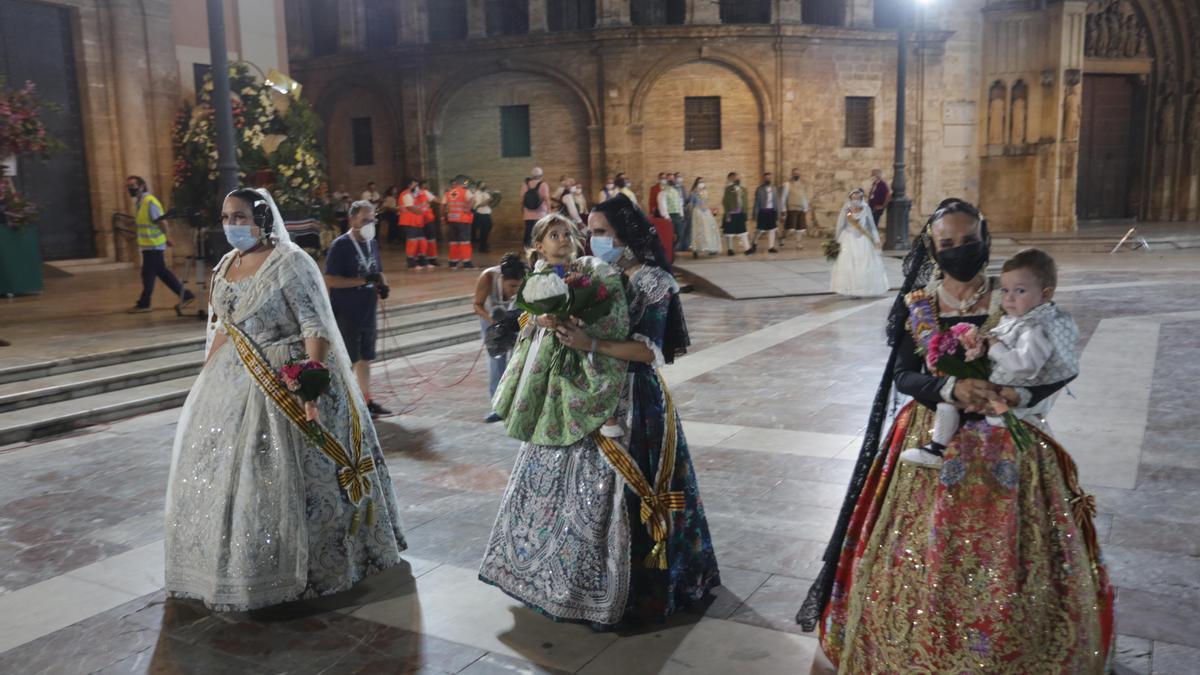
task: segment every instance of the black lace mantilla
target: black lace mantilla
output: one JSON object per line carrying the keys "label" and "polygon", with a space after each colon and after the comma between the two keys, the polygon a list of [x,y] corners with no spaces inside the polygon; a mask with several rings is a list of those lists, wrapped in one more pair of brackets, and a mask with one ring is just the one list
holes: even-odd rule
{"label": "black lace mantilla", "polygon": [[881,435],[888,416],[888,404],[892,391],[894,369],[897,357],[897,344],[905,328],[908,312],[904,297],[914,289],[924,287],[931,279],[936,269],[931,250],[928,227],[917,237],[903,263],[904,281],[889,314],[886,331],[887,342],[891,349],[874,398],[861,447],[833,533],[823,556],[823,566],[808,592],[796,616],[796,621],[806,631],[813,631],[830,597],[834,578],[850,520],[870,470],[879,452]]}

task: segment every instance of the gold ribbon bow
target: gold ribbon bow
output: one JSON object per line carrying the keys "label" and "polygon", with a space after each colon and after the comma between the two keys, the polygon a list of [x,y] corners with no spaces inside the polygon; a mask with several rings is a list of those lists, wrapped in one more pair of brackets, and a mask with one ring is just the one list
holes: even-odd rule
{"label": "gold ribbon bow", "polygon": [[343,466],[338,469],[338,482],[340,487],[346,491],[352,502],[356,503],[360,501],[364,495],[370,495],[370,481],[369,477],[375,466],[373,459],[369,456],[361,459],[356,466]]}
{"label": "gold ribbon bow", "polygon": [[654,489],[650,484],[626,449],[613,439],[594,431],[593,438],[608,462],[620,475],[641,500],[640,513],[642,523],[649,525],[651,534],[655,544],[645,560],[646,567],[664,570],[669,568],[666,540],[671,531],[672,513],[686,508],[686,499],[683,492],[669,490],[675,467],[677,443],[676,433],[677,423],[673,402],[660,372],[659,379],[664,395],[664,418],[666,426],[662,442],[661,461]]}

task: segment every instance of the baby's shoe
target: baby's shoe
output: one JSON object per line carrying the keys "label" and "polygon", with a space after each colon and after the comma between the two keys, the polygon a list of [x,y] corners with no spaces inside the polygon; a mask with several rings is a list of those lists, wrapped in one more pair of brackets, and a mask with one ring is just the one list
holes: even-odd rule
{"label": "baby's shoe", "polygon": [[943,462],[943,453],[946,446],[933,442],[924,446],[906,449],[901,453],[899,458],[901,462],[906,462],[933,467],[940,467]]}

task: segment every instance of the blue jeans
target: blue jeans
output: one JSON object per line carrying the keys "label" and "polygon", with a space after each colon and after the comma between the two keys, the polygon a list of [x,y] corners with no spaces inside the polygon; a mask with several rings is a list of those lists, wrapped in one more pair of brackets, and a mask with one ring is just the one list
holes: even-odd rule
{"label": "blue jeans", "polygon": [[691,231],[690,222],[685,219],[682,214],[670,214],[670,219],[674,226],[676,238],[675,251],[686,251],[691,249]]}
{"label": "blue jeans", "polygon": [[[498,358],[494,358],[487,354],[485,349],[483,356],[488,362],[489,376],[489,402],[494,396],[499,383],[506,369],[511,352]],[[491,325],[490,321],[480,318],[481,330],[481,336],[486,339],[486,330]]]}

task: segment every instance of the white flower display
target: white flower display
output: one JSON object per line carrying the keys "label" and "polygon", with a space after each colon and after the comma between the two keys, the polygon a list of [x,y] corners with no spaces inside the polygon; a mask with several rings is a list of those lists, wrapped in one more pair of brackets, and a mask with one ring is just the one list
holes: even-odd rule
{"label": "white flower display", "polygon": [[548,274],[535,274],[526,281],[522,295],[527,302],[536,302],[567,295],[569,290],[565,281],[556,274],[550,273]]}

